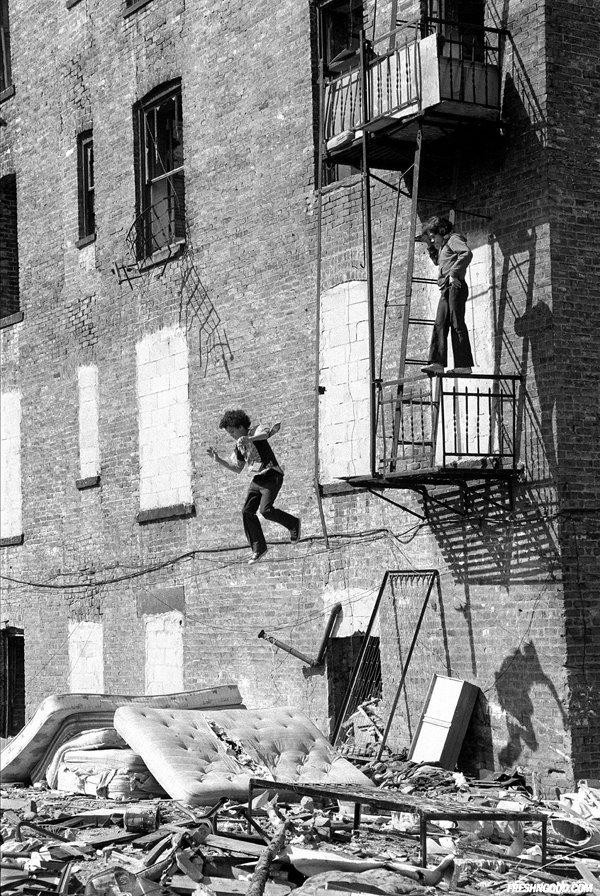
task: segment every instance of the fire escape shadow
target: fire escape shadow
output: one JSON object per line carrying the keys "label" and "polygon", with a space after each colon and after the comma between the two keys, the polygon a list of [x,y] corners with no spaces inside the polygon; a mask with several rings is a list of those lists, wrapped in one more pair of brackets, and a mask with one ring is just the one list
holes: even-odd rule
{"label": "fire escape shadow", "polygon": [[554,504],[550,496],[545,503],[537,495],[534,501],[530,488],[523,485],[515,486],[514,502],[511,508],[510,490],[506,482],[489,482],[470,486],[468,494],[469,506],[464,511],[464,493],[459,489],[450,488],[443,493],[444,505],[432,504],[429,510],[429,524],[455,582],[465,585],[498,585],[508,588],[513,584],[544,582],[555,578],[561,565],[553,521]]}

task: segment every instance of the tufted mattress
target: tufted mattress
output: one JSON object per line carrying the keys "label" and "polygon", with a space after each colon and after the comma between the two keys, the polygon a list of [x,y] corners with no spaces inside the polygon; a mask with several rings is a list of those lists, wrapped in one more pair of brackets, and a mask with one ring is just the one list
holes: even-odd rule
{"label": "tufted mattress", "polygon": [[114,711],[122,705],[139,703],[156,708],[177,707],[185,709],[242,705],[241,696],[236,685],[223,685],[218,687],[183,693],[155,696],[136,696],[81,694],[52,695],[43,700],[32,719],[3,749],[0,759],[0,771],[3,782],[42,780],[49,764],[57,749],[68,740],[88,729],[112,726]]}
{"label": "tufted mattress", "polygon": [[192,805],[210,805],[223,796],[243,800],[247,799],[249,779],[253,776],[270,778],[274,780],[310,783],[351,784],[372,788],[370,780],[346,760],[337,755],[325,737],[308,718],[296,710],[285,707],[251,710],[234,708],[198,710],[160,709],[148,706],[126,705],[115,710],[114,727],[132,749],[141,755],[151,773],[171,797]]}

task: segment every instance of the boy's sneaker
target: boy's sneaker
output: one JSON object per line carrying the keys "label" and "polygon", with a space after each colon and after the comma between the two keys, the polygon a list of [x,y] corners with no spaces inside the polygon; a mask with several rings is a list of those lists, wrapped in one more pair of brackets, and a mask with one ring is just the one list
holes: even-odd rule
{"label": "boy's sneaker", "polygon": [[296,528],[290,531],[290,540],[292,543],[296,543],[300,540],[301,528],[301,522],[299,519]]}
{"label": "boy's sneaker", "polygon": [[468,375],[472,374],[472,367],[456,367],[447,371],[447,375]]}
{"label": "boy's sneaker", "polygon": [[265,548],[259,551],[255,551],[252,556],[248,562],[248,564],[253,564],[257,562],[262,559],[267,552],[267,546]]}
{"label": "boy's sneaker", "polygon": [[421,372],[425,373],[429,375],[436,375],[444,373],[444,366],[440,364],[436,363],[432,363],[425,366],[421,368]]}

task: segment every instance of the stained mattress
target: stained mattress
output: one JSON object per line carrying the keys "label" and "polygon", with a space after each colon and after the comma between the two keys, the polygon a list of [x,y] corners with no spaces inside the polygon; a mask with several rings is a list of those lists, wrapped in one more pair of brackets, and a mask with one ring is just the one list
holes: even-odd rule
{"label": "stained mattress", "polygon": [[2,780],[6,782],[42,780],[53,756],[62,744],[84,731],[91,729],[112,726],[114,713],[117,708],[129,704],[141,703],[149,707],[160,708],[175,707],[186,709],[206,707],[242,706],[241,696],[236,685],[222,686],[183,693],[155,696],[100,695],[92,694],[72,694],[52,695],[43,700],[32,719],[3,749],[0,759],[0,769]]}
{"label": "stained mattress", "polygon": [[95,797],[122,800],[136,800],[166,796],[165,792],[149,771],[142,758],[131,749],[109,749],[105,750],[67,750],[57,770],[57,777],[56,789],[72,793],[79,793]]}
{"label": "stained mattress", "polygon": [[372,788],[370,780],[345,759],[337,755],[325,737],[307,717],[292,708],[284,707],[257,710],[237,709],[201,710],[160,709],[148,706],[127,705],[116,709],[114,727],[132,749],[141,755],[149,770],[170,796],[192,806],[214,804],[220,797],[247,800],[249,779],[254,776],[271,778],[276,781],[311,783],[350,784]]}

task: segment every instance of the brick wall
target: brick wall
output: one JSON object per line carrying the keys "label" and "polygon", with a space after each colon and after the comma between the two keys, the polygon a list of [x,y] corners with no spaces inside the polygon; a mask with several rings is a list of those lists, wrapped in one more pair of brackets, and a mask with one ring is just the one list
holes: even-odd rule
{"label": "brick wall", "polygon": [[[23,545],[2,548],[2,573],[33,583],[23,588],[5,583],[4,616],[25,630],[28,715],[43,696],[69,687],[69,626],[102,622],[105,691],[144,693],[147,687],[195,687],[236,680],[248,705],[299,704],[324,728],[328,725],[325,675],[302,676],[302,663],[256,637],[261,628],[312,656],[317,651],[332,602],[343,602],[343,638],[362,630],[385,569],[439,568],[443,590],[419,645],[421,667],[469,678],[483,690],[479,723],[491,732],[493,746],[475,761],[527,767],[566,777],[585,767],[595,729],[582,721],[570,734],[567,713],[579,705],[585,715],[582,663],[598,640],[591,593],[597,570],[592,513],[558,525],[558,485],[575,479],[578,507],[596,506],[586,498],[593,455],[594,412],[573,413],[596,362],[589,336],[576,327],[594,311],[592,276],[577,291],[577,316],[565,314],[573,297],[569,226],[557,223],[557,208],[569,223],[579,220],[557,173],[558,105],[546,111],[545,10],[532,0],[511,0],[502,22],[488,3],[490,22],[510,26],[504,81],[505,136],[460,146],[459,193],[466,209],[489,216],[489,333],[478,323],[476,350],[497,370],[522,374],[518,438],[525,475],[511,507],[507,491],[496,485],[475,490],[467,517],[458,488],[443,488],[427,522],[364,492],[328,495],[322,503],[331,548],[326,551],[315,494],[316,226],[309,5],[156,0],[124,20],[119,0],[51,7],[39,1],[11,5],[15,96],[2,106],[0,174],[12,173],[18,160],[22,324],[2,330],[3,391],[22,391]],[[189,254],[120,284],[110,269],[126,256],[125,237],[135,217],[132,106],[150,90],[178,76],[182,81],[187,214],[198,286],[194,294],[180,288]],[[148,419],[139,414],[139,345],[155,344],[162,332],[176,332],[188,355],[187,385],[173,385],[189,403],[189,435],[163,431],[188,440],[186,473],[197,516],[138,525],[137,513],[146,500],[140,481]],[[283,421],[273,446],[287,469],[279,504],[303,517],[303,542],[292,547],[280,527],[264,523],[271,550],[262,564],[248,568],[240,511],[246,483],[210,461],[205,448],[232,449],[217,421],[225,407],[245,407],[255,420]],[[364,279],[361,197],[357,178],[350,178],[324,196],[322,289]],[[79,491],[78,367],[97,366],[100,488]],[[76,134],[94,129],[97,239],[78,250]],[[372,191],[378,346],[396,195],[378,183]],[[161,625],[171,613],[179,614],[166,636],[179,639],[180,664],[150,684],[145,670]],[[444,193],[452,177],[452,155],[441,161],[424,149],[423,192]],[[408,203],[403,199],[391,278],[394,300],[402,300],[407,242]],[[185,613],[166,599],[165,613],[137,614],[139,590],[166,594],[184,587]],[[401,320],[398,313],[388,330],[388,365],[395,374],[394,340]],[[423,511],[417,496],[405,491],[391,496],[411,511]],[[467,237],[481,234],[482,224],[465,215]],[[573,383],[566,377],[562,351],[578,371]],[[560,385],[560,425],[553,399]]]}
{"label": "brick wall", "polygon": [[600,161],[588,148],[599,144],[598,98],[600,83],[597,54],[600,31],[596,5],[589,0],[580,3],[563,1],[553,5],[548,18],[549,138],[549,186],[552,209],[552,264],[553,322],[556,384],[555,425],[559,490],[559,532],[565,580],[565,618],[570,718],[578,776],[594,774],[600,766],[599,714],[598,709],[600,630],[597,595],[599,570],[600,508],[600,350],[595,336],[600,325],[600,264],[597,249],[597,218],[600,205]]}

